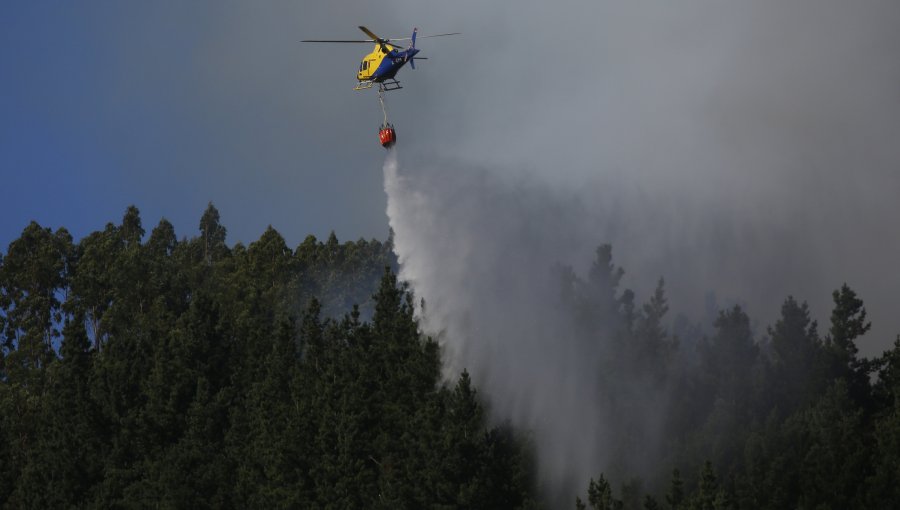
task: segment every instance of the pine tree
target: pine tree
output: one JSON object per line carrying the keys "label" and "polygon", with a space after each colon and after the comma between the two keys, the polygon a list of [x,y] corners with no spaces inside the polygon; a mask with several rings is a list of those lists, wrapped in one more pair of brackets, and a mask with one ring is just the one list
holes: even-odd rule
{"label": "pine tree", "polygon": [[255,479],[248,479],[242,488],[250,493],[245,502],[251,507],[262,508],[301,506],[302,501],[303,485],[304,460],[299,444],[311,438],[299,436],[295,420],[297,416],[292,410],[294,399],[292,389],[297,360],[295,325],[290,322],[282,322],[279,326],[264,365],[266,369],[263,378],[253,385],[248,396],[247,411],[250,417],[249,442],[243,466],[249,473],[256,473]]}
{"label": "pine tree", "polygon": [[71,297],[66,301],[69,313],[83,313],[89,326],[88,333],[93,343],[93,349],[100,351],[108,339],[109,329],[104,319],[114,299],[113,268],[122,248],[117,227],[108,223],[105,230],[91,233],[80,241],[76,248],[76,261],[71,281]]}
{"label": "pine tree", "polygon": [[227,229],[220,224],[220,216],[218,211],[210,201],[200,220],[200,225],[202,253],[202,258],[205,263],[209,265],[218,260],[227,253],[228,250],[225,244]]}
{"label": "pine tree", "polygon": [[771,384],[781,408],[782,413],[788,414],[800,407],[813,401],[824,388],[820,387],[824,378],[824,373],[817,369],[822,363],[824,354],[821,341],[818,336],[816,323],[811,320],[807,303],[798,304],[792,297],[788,297],[782,305],[780,318],[768,331],[774,356],[774,380]]}
{"label": "pine tree", "polygon": [[130,205],[126,210],[120,231],[126,247],[140,245],[145,232],[142,227],[139,210],[134,205]]}
{"label": "pine tree", "polygon": [[698,490],[692,498],[690,506],[690,510],[715,510],[714,503],[718,494],[719,490],[718,482],[710,462],[706,461],[700,473]]}
{"label": "pine tree", "polygon": [[800,494],[799,507],[814,508],[820,505],[828,505],[834,508],[850,508],[855,506],[863,494],[862,490],[869,463],[868,452],[861,435],[863,415],[862,411],[850,397],[846,381],[841,378],[824,394],[814,406],[803,414],[804,434],[806,441],[800,468]]}
{"label": "pine tree", "polygon": [[868,360],[859,358],[855,340],[871,329],[871,323],[866,320],[867,316],[863,301],[845,283],[840,289],[833,292],[833,298],[835,305],[831,315],[831,322],[827,344],[832,360],[832,373],[834,377],[846,379],[851,398],[864,407],[868,407],[871,403],[869,376],[871,369]]}
{"label": "pine tree", "polygon": [[60,229],[54,233],[33,221],[11,245],[0,270],[0,286],[5,318],[4,344],[8,352],[5,361],[7,375],[14,383],[30,386],[32,391],[40,392],[41,371],[55,358],[54,343],[59,337],[58,325],[62,320],[61,295],[68,286],[68,271],[72,248],[72,239],[66,230]]}
{"label": "pine tree", "polygon": [[704,353],[704,369],[715,378],[718,395],[730,402],[746,399],[750,394],[751,372],[757,360],[758,348],[752,336],[749,317],[738,305],[729,310],[721,312],[714,324],[716,332],[709,347]]}
{"label": "pine tree", "polygon": [[622,501],[618,500],[613,497],[611,486],[602,473],[596,482],[592,478],[589,483],[588,494],[588,502],[593,510],[618,510],[622,509],[623,505]]}
{"label": "pine tree", "polygon": [[667,374],[667,369],[675,346],[667,341],[667,333],[662,323],[669,308],[664,290],[665,284],[661,277],[650,301],[644,304],[639,315],[635,332],[635,339],[638,344],[637,353],[637,360],[644,369],[651,374],[656,384],[662,384]]}
{"label": "pine tree", "polygon": [[[866,506],[870,508],[876,508],[888,502],[900,501],[900,486],[897,482],[900,477],[900,398],[896,398],[891,407],[875,422],[874,431],[874,444],[872,450],[872,466],[871,471],[866,481]],[[900,339],[895,345],[894,354],[900,349]]]}
{"label": "pine tree", "polygon": [[84,315],[78,315],[66,321],[60,353],[63,359],[51,367],[47,391],[42,400],[40,410],[33,423],[34,435],[26,464],[22,468],[15,492],[8,501],[14,506],[37,508],[59,508],[73,505],[82,506],[88,502],[93,486],[102,479],[102,446],[98,434],[97,409],[90,397],[89,381],[92,361],[90,346],[84,327]]}
{"label": "pine tree", "polygon": [[674,469],[672,473],[669,489],[666,495],[666,501],[672,510],[677,510],[681,509],[685,498],[684,485],[678,469]]}

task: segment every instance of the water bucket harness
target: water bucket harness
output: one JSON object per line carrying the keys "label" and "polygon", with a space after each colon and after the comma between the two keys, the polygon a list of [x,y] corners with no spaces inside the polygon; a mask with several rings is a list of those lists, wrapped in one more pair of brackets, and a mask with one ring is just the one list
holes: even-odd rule
{"label": "water bucket harness", "polygon": [[381,85],[379,85],[378,98],[382,108],[384,116],[384,121],[383,126],[388,126],[387,116],[386,109],[384,101],[384,87]]}

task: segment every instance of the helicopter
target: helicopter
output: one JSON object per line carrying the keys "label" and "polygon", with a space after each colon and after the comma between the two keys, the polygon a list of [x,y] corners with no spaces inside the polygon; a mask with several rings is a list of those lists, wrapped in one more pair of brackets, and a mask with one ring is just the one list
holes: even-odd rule
{"label": "helicopter", "polygon": [[[396,143],[396,132],[393,125],[388,122],[384,99],[384,92],[403,88],[395,77],[397,73],[408,61],[412,69],[415,69],[415,59],[427,59],[427,57],[416,57],[420,50],[415,47],[417,36],[417,27],[413,31],[410,38],[381,38],[364,26],[358,26],[360,30],[372,39],[361,40],[304,40],[300,42],[325,43],[376,43],[372,52],[363,57],[357,72],[357,83],[353,90],[359,91],[372,88],[376,83],[378,87],[378,96],[384,115],[384,121],[379,128],[379,142],[384,148],[388,149]],[[391,41],[410,41],[409,47],[404,50]],[[460,32],[421,36],[425,38],[458,35]]]}
{"label": "helicopter", "polygon": [[[372,88],[375,84],[379,84],[379,91],[388,91],[402,88],[395,77],[397,73],[408,61],[413,69],[415,69],[415,59],[427,59],[427,57],[416,57],[420,50],[415,47],[417,36],[417,27],[409,38],[381,38],[364,26],[358,26],[359,29],[371,38],[363,40],[304,40],[300,42],[327,43],[376,43],[373,51],[365,56],[360,63],[356,77],[358,82],[354,89],[358,91]],[[399,45],[391,44],[392,41],[411,41],[410,45],[406,50],[398,49]],[[421,36],[427,38],[454,35],[459,35],[459,32]]]}

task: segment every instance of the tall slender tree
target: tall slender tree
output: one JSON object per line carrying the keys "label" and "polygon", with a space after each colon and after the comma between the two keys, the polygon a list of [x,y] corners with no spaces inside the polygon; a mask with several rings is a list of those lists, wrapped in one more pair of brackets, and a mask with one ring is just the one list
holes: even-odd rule
{"label": "tall slender tree", "polygon": [[851,398],[865,407],[870,406],[871,390],[869,380],[871,369],[868,360],[859,358],[856,340],[871,329],[863,302],[854,291],[845,284],[833,293],[834,308],[832,312],[829,333],[826,344],[831,355],[831,372],[834,377],[846,380]]}
{"label": "tall slender tree", "polygon": [[210,201],[200,220],[202,256],[206,264],[209,265],[223,256],[228,250],[225,244],[227,231],[225,227],[220,224],[220,216],[218,211]]}

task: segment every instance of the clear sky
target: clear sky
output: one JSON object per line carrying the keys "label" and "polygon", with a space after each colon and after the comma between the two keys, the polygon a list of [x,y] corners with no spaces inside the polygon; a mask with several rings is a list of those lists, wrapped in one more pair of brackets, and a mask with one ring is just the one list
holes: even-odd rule
{"label": "clear sky", "polygon": [[659,276],[666,276],[674,301],[703,303],[707,291],[750,304],[750,316],[772,318],[786,294],[809,300],[819,321],[826,321],[831,291],[845,281],[864,297],[879,330],[868,351],[886,347],[900,329],[895,303],[898,288],[900,165],[900,4],[895,0],[759,0],[751,2],[700,0],[456,2],[371,1],[87,0],[77,2],[6,0],[0,9],[0,250],[32,219],[52,228],[66,226],[77,239],[111,221],[118,222],[129,203],[139,207],[147,231],[165,216],[182,236],[194,235],[207,202],[216,203],[232,242],[253,242],[271,223],[293,247],[310,233],[323,238],[333,229],[341,240],[387,236],[388,224],[381,172],[384,154],[375,134],[382,117],[374,92],[354,93],[355,70],[368,45],[303,45],[301,38],[363,38],[359,24],[387,37],[407,37],[415,25],[423,34],[459,31],[463,36],[419,40],[426,60],[399,75],[406,88],[388,95],[389,112],[396,127],[401,167],[421,162],[453,168],[479,168],[510,189],[526,181],[553,192],[524,208],[567,195],[555,208],[581,203],[584,221],[554,227],[590,237],[585,244],[612,242],[629,285],[646,297]]}

